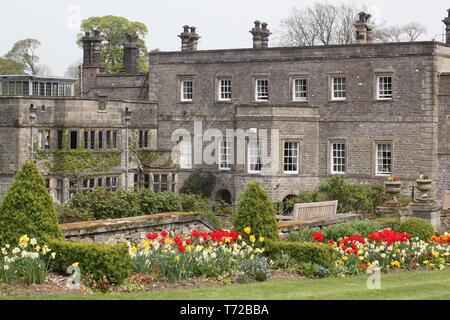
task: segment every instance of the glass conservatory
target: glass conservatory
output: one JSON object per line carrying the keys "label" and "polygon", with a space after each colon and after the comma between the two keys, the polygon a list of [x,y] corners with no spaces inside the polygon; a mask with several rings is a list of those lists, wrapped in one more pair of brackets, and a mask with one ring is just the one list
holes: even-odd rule
{"label": "glass conservatory", "polygon": [[67,97],[74,96],[74,84],[78,79],[51,77],[47,77],[24,75],[16,75],[12,76],[8,75],[0,75],[0,96],[33,96],[56,97]]}

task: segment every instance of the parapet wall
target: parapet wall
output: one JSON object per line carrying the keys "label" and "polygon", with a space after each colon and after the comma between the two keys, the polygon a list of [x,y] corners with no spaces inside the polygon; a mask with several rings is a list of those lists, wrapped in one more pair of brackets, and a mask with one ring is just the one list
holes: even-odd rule
{"label": "parapet wall", "polygon": [[217,227],[212,224],[204,218],[201,214],[195,213],[165,213],[155,215],[118,219],[94,221],[89,221],[59,225],[66,239],[70,241],[95,242],[113,244],[121,243],[129,241],[132,242],[140,242],[146,240],[147,233],[160,232],[164,230],[169,232],[173,231],[177,234],[189,234],[194,230],[198,230],[201,232],[210,232],[217,231]]}

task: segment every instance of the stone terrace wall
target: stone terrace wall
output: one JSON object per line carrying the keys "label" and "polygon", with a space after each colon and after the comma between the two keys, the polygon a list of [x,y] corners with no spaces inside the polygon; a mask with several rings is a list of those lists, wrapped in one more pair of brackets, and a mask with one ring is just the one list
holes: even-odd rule
{"label": "stone terrace wall", "polygon": [[84,222],[60,225],[62,231],[67,240],[71,241],[92,242],[115,244],[129,241],[134,242],[140,242],[146,240],[146,234],[154,232],[160,232],[164,230],[178,234],[190,234],[191,231],[198,230],[201,232],[209,232],[216,231],[217,227],[212,224],[197,213],[164,213],[162,214],[129,218],[95,221],[88,221]]}

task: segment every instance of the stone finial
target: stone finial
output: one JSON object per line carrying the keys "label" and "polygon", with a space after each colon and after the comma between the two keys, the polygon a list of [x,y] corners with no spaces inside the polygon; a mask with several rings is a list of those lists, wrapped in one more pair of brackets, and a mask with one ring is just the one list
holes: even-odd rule
{"label": "stone finial", "polygon": [[354,25],[356,29],[356,39],[358,44],[372,43],[373,41],[373,26],[370,21],[371,15],[364,12],[360,12],[358,15],[358,19],[355,23]]}

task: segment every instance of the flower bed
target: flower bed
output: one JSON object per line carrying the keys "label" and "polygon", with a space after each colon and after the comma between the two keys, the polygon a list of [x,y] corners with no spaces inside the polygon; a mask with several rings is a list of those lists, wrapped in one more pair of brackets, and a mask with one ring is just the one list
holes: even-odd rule
{"label": "flower bed", "polygon": [[373,270],[378,269],[384,272],[399,269],[410,270],[424,268],[435,270],[443,270],[449,267],[450,263],[450,236],[446,235],[439,237],[434,237],[428,242],[420,240],[419,238],[411,238],[410,235],[403,233],[398,233],[388,230],[369,235],[367,238],[356,235],[342,239],[337,242],[329,241],[328,243],[324,243],[323,236],[319,233],[315,233],[314,238],[319,242],[333,246],[337,254],[335,265],[338,270],[343,274],[356,274],[365,273],[369,270]]}
{"label": "flower bed", "polygon": [[28,285],[35,284],[41,284],[45,282],[47,278],[50,260],[55,259],[56,255],[47,245],[40,246],[34,238],[30,239],[26,234],[20,238],[18,247],[13,248],[8,244],[1,248],[0,261],[0,281],[10,285],[14,280],[18,280]]}
{"label": "flower bed", "polygon": [[[133,273],[145,274],[156,267],[169,281],[178,281],[196,277],[205,276],[217,277],[226,274],[239,274],[241,269],[252,270],[249,276],[254,277],[255,270],[258,270],[258,279],[264,278],[260,273],[261,266],[266,266],[266,259],[263,255],[265,248],[260,248],[266,240],[262,237],[258,239],[252,234],[250,228],[245,228],[245,236],[234,231],[221,231],[209,233],[202,233],[194,230],[190,236],[178,237],[165,231],[146,235],[148,239],[136,246],[129,245],[129,252],[132,258]],[[255,268],[248,264],[255,264]]]}

